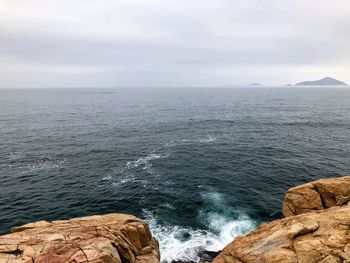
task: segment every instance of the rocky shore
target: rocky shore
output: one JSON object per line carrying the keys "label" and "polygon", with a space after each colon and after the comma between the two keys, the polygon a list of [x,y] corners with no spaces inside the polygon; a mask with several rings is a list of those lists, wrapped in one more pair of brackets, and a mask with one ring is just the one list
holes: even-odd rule
{"label": "rocky shore", "polygon": [[217,263],[260,263],[264,262],[303,263],[331,263],[350,262],[350,177],[343,177],[339,178],[319,180],[312,183],[308,183],[291,189],[287,192],[283,206],[283,214],[285,218],[261,225],[255,230],[246,236],[238,237],[223,250],[212,262]]}
{"label": "rocky shore", "polygon": [[62,263],[66,262],[75,263],[87,262],[92,263],[154,263],[159,262],[160,258],[159,248],[157,240],[152,237],[148,226],[144,221],[140,220],[133,216],[121,214],[111,214],[100,216],[93,216],[49,222],[43,221],[28,224],[11,229],[11,234],[5,235],[0,237],[0,263]]}
{"label": "rocky shore", "polygon": [[[283,218],[272,222],[263,224],[249,234],[235,239],[228,245],[213,259],[213,263],[260,263],[264,262],[303,263],[331,263],[350,262],[350,177],[335,178],[319,180],[292,188],[287,192],[283,205]],[[65,262],[78,263],[88,262],[93,263],[155,263],[160,261],[159,245],[156,239],[152,236],[147,223],[131,215],[116,214],[93,216],[49,222],[43,221],[32,223],[11,229],[11,233],[0,237],[0,263],[61,263]]]}

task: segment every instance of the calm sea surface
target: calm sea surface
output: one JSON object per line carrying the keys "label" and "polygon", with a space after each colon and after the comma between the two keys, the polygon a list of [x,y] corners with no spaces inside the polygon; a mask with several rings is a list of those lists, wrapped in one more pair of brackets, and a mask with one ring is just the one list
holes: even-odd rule
{"label": "calm sea surface", "polygon": [[186,88],[69,89],[0,90],[0,232],[5,233],[13,226],[39,220],[51,220],[106,213],[129,213],[148,220],[154,233],[161,242],[162,260],[188,259],[196,261],[200,250],[219,250],[235,237],[256,227],[259,223],[279,217],[285,191],[292,186],[321,178],[350,174],[350,88],[330,88]]}

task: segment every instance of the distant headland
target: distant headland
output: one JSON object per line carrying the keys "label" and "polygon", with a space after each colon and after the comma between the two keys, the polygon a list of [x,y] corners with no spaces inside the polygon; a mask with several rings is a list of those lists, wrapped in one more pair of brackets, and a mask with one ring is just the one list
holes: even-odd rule
{"label": "distant headland", "polygon": [[344,86],[348,85],[346,83],[330,77],[326,77],[319,80],[311,81],[306,81],[300,82],[295,84],[295,86]]}

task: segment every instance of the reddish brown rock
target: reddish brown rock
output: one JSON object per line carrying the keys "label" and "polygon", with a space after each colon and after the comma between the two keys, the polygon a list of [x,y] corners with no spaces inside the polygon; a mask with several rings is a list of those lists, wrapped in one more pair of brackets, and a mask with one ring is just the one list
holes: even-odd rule
{"label": "reddish brown rock", "polygon": [[214,259],[213,263],[265,263],[263,262],[280,263],[350,263],[350,177],[339,177],[341,178],[324,179],[298,186],[290,189],[286,195],[283,206],[283,211],[284,219],[276,220],[270,223],[260,225],[258,229],[247,235],[237,238],[231,243]]}
{"label": "reddish brown rock", "polygon": [[305,184],[289,189],[285,197],[283,205],[283,216],[286,217],[300,214],[305,213],[312,211],[325,209],[334,206],[338,206],[346,204],[350,201],[350,176],[337,178],[323,179],[313,182]]}
{"label": "reddish brown rock", "polygon": [[88,262],[93,263],[158,263],[160,258],[158,244],[155,238],[153,238],[147,224],[133,216],[121,214],[109,214],[111,215],[93,216],[50,222],[42,221],[13,228],[11,234],[5,235],[0,237],[0,263],[61,263],[65,262],[78,263]]}
{"label": "reddish brown rock", "polygon": [[260,225],[258,229],[247,235],[237,238],[230,244],[214,259],[213,263],[262,263],[266,262],[273,263],[331,263],[350,262],[350,206],[343,206],[341,207],[333,207],[326,210],[317,211],[289,217],[266,224]]}

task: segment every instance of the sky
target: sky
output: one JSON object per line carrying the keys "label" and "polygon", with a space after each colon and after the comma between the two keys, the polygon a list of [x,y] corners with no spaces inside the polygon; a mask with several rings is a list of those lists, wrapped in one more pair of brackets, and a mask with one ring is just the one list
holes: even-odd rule
{"label": "sky", "polygon": [[282,85],[301,81],[318,79],[328,76],[350,83],[350,0],[248,0],[102,0],[0,0],[0,87],[120,87],[155,86],[159,87],[182,86],[210,86],[243,85],[258,81],[264,85]]}

